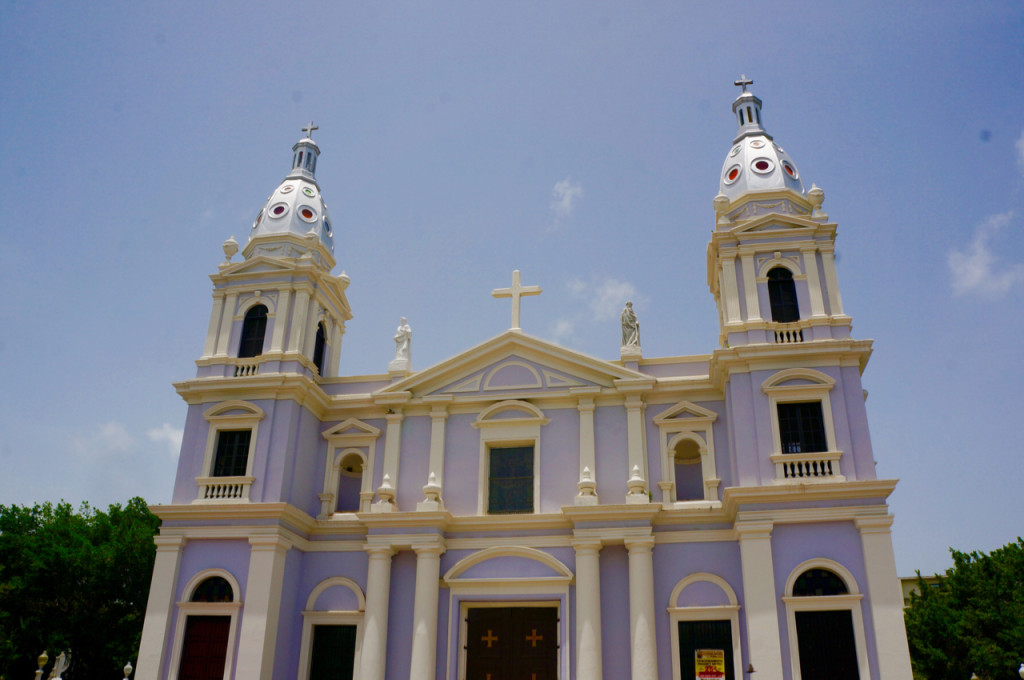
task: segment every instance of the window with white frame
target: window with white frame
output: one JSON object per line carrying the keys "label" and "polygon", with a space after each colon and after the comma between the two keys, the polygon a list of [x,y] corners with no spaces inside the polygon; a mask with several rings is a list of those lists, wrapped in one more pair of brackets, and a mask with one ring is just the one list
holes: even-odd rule
{"label": "window with white frame", "polygon": [[815,559],[806,561],[793,570],[788,578],[783,599],[786,609],[792,676],[794,680],[812,680],[822,677],[838,680],[866,680],[870,677],[862,611],[862,595],[852,574],[841,565],[831,560]]}
{"label": "window with white frame", "polygon": [[718,488],[720,484],[715,460],[713,426],[718,417],[717,413],[692,402],[682,401],[663,411],[653,419],[658,428],[662,457],[662,479],[658,485],[662,492],[664,502],[718,501]]}
{"label": "window with white frame", "polygon": [[178,615],[171,661],[171,680],[184,680],[188,678],[212,678],[231,677],[237,636],[238,614],[242,604],[239,598],[240,589],[237,581],[232,574],[222,569],[212,569],[196,574],[185,587],[186,600],[178,603]]}
{"label": "window with white frame", "polygon": [[480,473],[478,514],[515,514],[540,512],[539,448],[541,428],[549,422],[540,409],[528,402],[511,400],[494,404],[481,412],[473,426],[480,430]]}
{"label": "window with white frame", "polygon": [[252,472],[258,425],[266,413],[253,403],[242,401],[229,401],[213,406],[203,414],[210,425],[201,476],[196,477],[198,489],[196,503],[247,502],[251,485],[254,480]]}
{"label": "window with white frame", "polygon": [[355,418],[349,418],[323,432],[322,436],[327,442],[327,450],[323,489],[319,496],[321,503],[320,519],[327,519],[336,513],[368,512],[374,493],[372,483],[376,443],[381,433],[380,429]]}
{"label": "window with white frame", "polygon": [[836,382],[834,378],[814,369],[792,368],[776,373],[763,382],[762,390],[768,397],[773,439],[773,449],[770,457],[776,468],[776,482],[798,481],[803,482],[826,481],[842,481],[846,478],[840,473],[841,451],[837,448],[830,394]]}
{"label": "window with white frame", "polygon": [[318,584],[309,595],[303,614],[303,623],[298,674],[299,680],[351,680],[358,668],[365,606],[365,597],[358,585],[346,577],[331,577]]}
{"label": "window with white frame", "polygon": [[693,573],[678,582],[670,596],[668,611],[671,624],[671,636],[673,680],[696,680],[698,654],[717,659],[720,664],[712,664],[716,670],[724,671],[724,680],[744,680],[741,671],[742,655],[740,643],[739,608],[738,600],[732,587],[721,577],[708,573]]}

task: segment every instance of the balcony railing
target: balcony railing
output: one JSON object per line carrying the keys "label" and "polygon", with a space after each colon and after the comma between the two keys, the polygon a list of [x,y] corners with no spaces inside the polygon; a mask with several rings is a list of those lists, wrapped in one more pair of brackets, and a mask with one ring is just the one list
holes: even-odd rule
{"label": "balcony railing", "polygon": [[234,377],[252,376],[257,374],[260,362],[260,357],[254,357],[256,358],[235,359]]}
{"label": "balcony railing", "polygon": [[249,502],[249,491],[254,478],[250,477],[233,476],[226,477],[202,477],[196,478],[198,489],[197,503],[242,502]]}
{"label": "balcony railing", "polygon": [[773,334],[774,344],[787,344],[804,342],[804,331],[809,327],[805,323],[798,321],[789,323],[779,323],[773,322],[769,323],[767,327],[769,332]]}
{"label": "balcony railing", "polygon": [[844,481],[844,476],[840,474],[839,463],[842,453],[838,451],[790,454],[773,454],[770,459],[776,465],[776,481],[785,483],[800,482],[831,481]]}

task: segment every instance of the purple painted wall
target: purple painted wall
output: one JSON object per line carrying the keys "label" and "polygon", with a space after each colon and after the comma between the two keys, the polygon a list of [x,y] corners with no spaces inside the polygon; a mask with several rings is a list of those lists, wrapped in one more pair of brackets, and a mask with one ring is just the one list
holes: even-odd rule
{"label": "purple painted wall", "polygon": [[550,409],[544,412],[551,421],[541,429],[540,444],[540,512],[557,512],[563,506],[573,504],[575,495],[578,493],[577,484],[579,477],[579,415],[576,409]]}
{"label": "purple painted wall", "polygon": [[306,598],[299,588],[305,554],[295,549],[290,549],[285,557],[285,570],[282,582],[282,589],[275,655],[273,678],[291,678],[297,673],[301,643],[303,620],[301,612],[305,608]]}
{"label": "purple painted wall", "polygon": [[861,593],[865,594],[861,604],[868,657],[871,665],[871,677],[879,677],[874,639],[872,618],[861,543],[859,533],[852,522],[832,522],[798,525],[777,525],[772,531],[772,548],[776,593],[779,603],[779,625],[784,664],[789,678],[789,641],[785,607],[781,600],[785,594],[785,585],[790,575],[799,565],[807,560],[821,558],[835,561],[847,569],[852,575]]}
{"label": "purple painted wall", "polygon": [[609,679],[630,678],[631,672],[630,627],[628,573],[628,556],[624,546],[606,546],[600,552],[601,605],[602,641],[602,660],[604,677]]}
{"label": "purple painted wall", "polygon": [[627,451],[627,422],[625,408],[621,405],[595,408],[594,420],[597,493],[603,503],[623,503],[627,490],[625,481],[629,478]]}
{"label": "purple painted wall", "polygon": [[391,584],[391,592],[389,601],[387,659],[385,677],[389,680],[408,680],[411,662],[411,646],[415,588],[416,555],[411,551],[401,551],[395,555],[392,561]]}
{"label": "purple painted wall", "polygon": [[400,455],[396,502],[400,511],[415,511],[417,503],[424,499],[423,486],[428,482],[431,427],[431,418],[427,416],[404,417],[402,424]]}
{"label": "purple painted wall", "polygon": [[449,416],[446,426],[446,456],[443,494],[446,507],[455,515],[477,515],[480,457],[480,435],[478,430],[471,426],[475,419],[475,414],[457,414]]}

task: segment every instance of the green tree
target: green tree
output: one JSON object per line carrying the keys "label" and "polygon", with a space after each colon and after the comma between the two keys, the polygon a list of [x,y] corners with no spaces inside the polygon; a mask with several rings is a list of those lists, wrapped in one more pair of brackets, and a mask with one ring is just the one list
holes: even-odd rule
{"label": "green tree", "polygon": [[124,663],[136,659],[155,555],[153,537],[160,524],[142,499],[135,497],[123,507],[116,503],[103,512],[84,504],[77,511],[68,503],[36,505],[32,507],[0,505],[0,676],[10,679],[31,678],[38,654],[46,649],[52,661],[60,650],[72,650],[72,666],[64,676],[68,680],[87,680],[91,678],[117,678]]}
{"label": "green tree", "polygon": [[905,614],[909,645],[915,676],[927,680],[966,680],[974,673],[986,680],[1018,677],[1018,668],[1024,660],[1024,540],[1019,539],[988,554],[981,552],[964,553],[951,549],[954,564],[935,587],[927,586],[918,573],[920,594],[912,592],[910,605]]}

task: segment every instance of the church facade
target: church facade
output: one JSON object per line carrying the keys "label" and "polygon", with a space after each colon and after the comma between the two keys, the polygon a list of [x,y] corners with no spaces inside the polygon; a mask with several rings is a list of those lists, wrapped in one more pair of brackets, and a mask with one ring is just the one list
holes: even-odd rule
{"label": "church facade", "polygon": [[315,176],[319,149],[309,133],[293,147],[292,169],[257,216],[244,248],[230,238],[213,281],[213,302],[206,342],[196,376],[174,386],[189,406],[172,503],[152,508],[163,519],[138,664],[139,679],[580,680],[818,680],[911,679],[887,501],[897,482],[876,478],[861,380],[872,342],[854,338],[842,304],[834,258],[836,226],[822,209],[823,191],[805,188],[797,166],[761,125],[761,102],[741,79],[742,92],[732,106],[739,127],[723,165],[707,259],[708,283],[720,313],[720,345],[707,355],[645,358],[632,305],[622,311],[622,351],[616,360],[597,359],[525,334],[517,322],[521,297],[539,292],[519,279],[493,295],[512,298],[512,328],[431,368],[410,370],[410,329],[403,319],[396,335],[396,358],[381,375],[339,376],[337,366],[349,310],[346,274],[334,275],[333,228]]}

